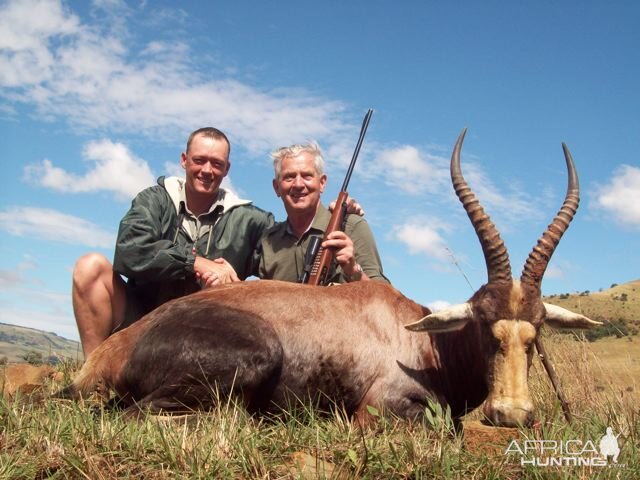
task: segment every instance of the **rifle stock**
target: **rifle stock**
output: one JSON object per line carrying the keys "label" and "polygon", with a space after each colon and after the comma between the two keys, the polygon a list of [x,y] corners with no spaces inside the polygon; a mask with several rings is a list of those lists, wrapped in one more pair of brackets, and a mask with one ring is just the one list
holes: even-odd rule
{"label": "rifle stock", "polygon": [[[348,170],[329,222],[321,242],[326,241],[329,234],[337,230],[344,230],[346,219],[346,203],[348,196],[347,187],[365,135],[373,110],[370,108],[364,118],[358,141]],[[306,253],[305,258],[309,257],[313,258],[313,263],[310,268],[305,259],[304,270],[300,279],[300,283],[307,283],[313,285],[326,285],[328,281],[335,255],[335,251],[331,248],[327,249],[311,242]],[[312,248],[318,249],[314,257],[312,257],[313,253]]]}

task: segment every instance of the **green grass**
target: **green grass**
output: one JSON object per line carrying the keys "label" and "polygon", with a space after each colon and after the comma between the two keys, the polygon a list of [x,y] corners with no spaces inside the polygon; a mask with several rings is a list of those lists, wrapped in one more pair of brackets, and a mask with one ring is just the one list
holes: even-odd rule
{"label": "green grass", "polygon": [[[571,426],[565,422],[554,394],[538,361],[533,362],[530,384],[540,423],[538,430],[520,429],[519,437],[553,440],[589,439],[596,444],[610,425],[620,437],[622,467],[556,467],[551,469],[521,467],[518,459],[503,455],[508,443],[498,441],[495,448],[488,453],[466,448],[462,433],[455,431],[447,410],[432,405],[422,422],[412,424],[392,418],[381,417],[370,427],[362,429],[339,411],[327,417],[320,416],[311,408],[299,409],[296,416],[284,413],[276,418],[253,418],[231,402],[221,402],[215,411],[171,419],[149,416],[137,420],[125,419],[121,413],[104,410],[89,401],[80,403],[47,399],[40,401],[24,398],[0,401],[0,478],[32,479],[51,478],[143,478],[147,479],[238,478],[262,479],[337,478],[395,479],[448,478],[482,479],[489,478],[640,478],[640,416],[637,389],[628,392],[625,378],[599,376],[610,360],[593,349],[598,343],[577,342],[561,335],[547,335],[544,340],[570,401],[575,420]],[[478,413],[472,413],[469,418],[478,418]]]}

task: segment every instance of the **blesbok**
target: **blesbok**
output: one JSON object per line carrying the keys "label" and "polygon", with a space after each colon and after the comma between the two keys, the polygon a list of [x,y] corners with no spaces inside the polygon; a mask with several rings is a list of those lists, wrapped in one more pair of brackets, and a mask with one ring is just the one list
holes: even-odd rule
{"label": "blesbok", "polygon": [[528,257],[520,281],[512,279],[508,254],[497,230],[460,173],[460,153],[466,128],[457,140],[450,163],[453,186],[474,227],[483,250],[489,279],[467,302],[436,313],[412,301],[390,286],[375,282],[356,282],[329,288],[273,281],[244,282],[205,290],[163,305],[131,326],[111,336],[92,353],[66,393],[74,397],[89,391],[101,380],[133,411],[145,408],[153,412],[205,408],[212,406],[214,385],[221,393],[236,395],[251,413],[286,408],[292,398],[309,399],[325,410],[339,404],[348,414],[364,419],[369,405],[410,419],[421,416],[429,399],[451,406],[452,416],[459,417],[485,401],[484,414],[494,424],[508,426],[531,423],[534,407],[528,393],[528,372],[532,356],[532,346],[544,321],[553,326],[577,328],[600,324],[583,316],[541,301],[540,283],[552,253],[576,211],[579,199],[578,179],[570,153],[563,143],[569,179],[563,206]]}

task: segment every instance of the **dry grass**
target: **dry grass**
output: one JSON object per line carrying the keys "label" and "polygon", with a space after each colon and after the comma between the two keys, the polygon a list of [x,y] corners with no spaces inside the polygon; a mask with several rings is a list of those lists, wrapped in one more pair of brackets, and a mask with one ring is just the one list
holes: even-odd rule
{"label": "dry grass", "polygon": [[632,322],[640,322],[640,280],[635,280],[598,292],[591,292],[587,294],[583,292],[545,297],[545,301],[587,316],[594,319],[614,321],[620,319]]}

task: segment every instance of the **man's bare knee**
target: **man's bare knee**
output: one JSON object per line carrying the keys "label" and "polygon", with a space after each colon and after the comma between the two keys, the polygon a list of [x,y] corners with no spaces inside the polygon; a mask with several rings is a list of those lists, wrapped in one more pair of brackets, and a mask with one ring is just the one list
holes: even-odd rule
{"label": "man's bare knee", "polygon": [[85,356],[89,355],[99,344],[107,338],[115,326],[123,321],[126,302],[125,283],[119,275],[115,273],[111,264],[103,255],[96,253],[89,253],[78,259],[74,268],[73,275],[72,301],[76,320]]}
{"label": "man's bare knee", "polygon": [[107,258],[103,255],[98,253],[89,253],[79,258],[76,263],[73,272],[73,280],[74,288],[78,289],[82,289],[93,284],[101,279],[106,282],[114,272],[111,264]]}

